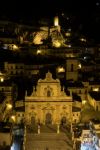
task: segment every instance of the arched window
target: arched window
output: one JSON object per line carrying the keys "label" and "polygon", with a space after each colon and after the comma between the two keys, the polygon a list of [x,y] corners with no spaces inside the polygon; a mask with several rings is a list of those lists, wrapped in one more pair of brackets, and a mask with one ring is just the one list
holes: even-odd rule
{"label": "arched window", "polygon": [[43,92],[44,96],[50,97],[54,95],[53,93],[53,89],[51,87],[47,86],[48,87],[44,88],[44,94]]}

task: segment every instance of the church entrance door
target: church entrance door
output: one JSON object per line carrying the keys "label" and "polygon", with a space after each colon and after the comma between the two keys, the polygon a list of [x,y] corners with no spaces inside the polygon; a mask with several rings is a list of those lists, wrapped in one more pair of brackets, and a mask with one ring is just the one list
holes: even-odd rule
{"label": "church entrance door", "polygon": [[46,116],[45,120],[45,124],[52,124],[52,117],[51,113],[47,113]]}
{"label": "church entrance door", "polygon": [[35,125],[36,121],[35,122],[35,117],[33,115],[31,118],[31,124],[34,125]]}
{"label": "church entrance door", "polygon": [[66,125],[66,117],[64,115],[61,119],[61,125]]}

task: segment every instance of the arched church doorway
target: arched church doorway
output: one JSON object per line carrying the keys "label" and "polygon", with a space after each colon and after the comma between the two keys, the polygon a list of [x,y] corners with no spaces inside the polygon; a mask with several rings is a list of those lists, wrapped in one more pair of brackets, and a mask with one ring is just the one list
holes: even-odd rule
{"label": "arched church doorway", "polygon": [[36,121],[35,116],[32,116],[31,119],[31,125],[35,125],[36,123]]}
{"label": "arched church doorway", "polygon": [[61,119],[61,125],[66,125],[66,117],[64,115]]}
{"label": "arched church doorway", "polygon": [[45,124],[52,124],[52,117],[51,113],[47,113],[46,116],[45,120]]}

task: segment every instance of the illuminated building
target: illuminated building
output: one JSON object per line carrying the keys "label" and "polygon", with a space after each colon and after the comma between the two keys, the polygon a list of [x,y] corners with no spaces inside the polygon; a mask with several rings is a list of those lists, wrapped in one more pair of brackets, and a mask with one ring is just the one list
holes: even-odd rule
{"label": "illuminated building", "polygon": [[32,95],[30,96],[25,95],[25,116],[26,124],[32,124],[32,122],[37,123],[38,123],[38,121],[43,124],[55,124],[66,123],[70,124],[71,123],[72,107],[72,101],[71,97],[66,95],[64,91],[61,91],[60,81],[58,79],[54,79],[53,80],[52,75],[49,71],[46,75],[46,78],[42,80],[43,79],[39,79],[36,87],[36,91],[34,88]]}

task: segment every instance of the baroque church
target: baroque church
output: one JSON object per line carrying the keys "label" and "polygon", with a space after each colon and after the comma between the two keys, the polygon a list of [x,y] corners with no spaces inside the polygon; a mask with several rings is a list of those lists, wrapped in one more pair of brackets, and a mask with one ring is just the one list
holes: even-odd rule
{"label": "baroque church", "polygon": [[33,91],[31,95],[32,96],[25,96],[25,121],[27,125],[40,124],[44,124],[42,125],[49,124],[70,124],[72,121],[72,98],[69,96],[67,96],[63,88],[63,91],[61,87],[60,81],[59,79],[55,79],[53,78],[51,73],[49,72],[47,72],[45,78],[43,79],[39,79],[35,88],[33,86]]}

